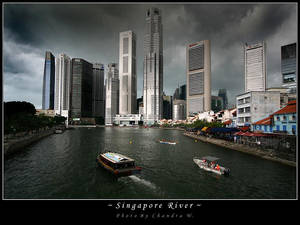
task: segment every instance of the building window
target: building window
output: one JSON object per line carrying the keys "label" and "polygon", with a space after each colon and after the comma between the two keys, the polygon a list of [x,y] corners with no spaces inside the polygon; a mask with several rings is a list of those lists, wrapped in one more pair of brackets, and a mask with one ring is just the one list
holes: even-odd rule
{"label": "building window", "polygon": [[199,69],[203,69],[204,67],[204,45],[198,45],[194,47],[189,49],[188,55],[189,59],[189,71],[191,71]]}
{"label": "building window", "polygon": [[277,121],[280,121],[280,117],[278,115],[276,118]]}
{"label": "building window", "polygon": [[248,98],[245,98],[245,103],[250,103],[250,97],[246,97]]}
{"label": "building window", "polygon": [[270,126],[270,132],[273,132],[273,128],[274,127]]}
{"label": "building window", "polygon": [[291,83],[292,81],[292,83],[296,82],[296,77],[295,73],[291,73],[287,74],[284,74],[283,77],[283,83]]}
{"label": "building window", "polygon": [[296,125],[292,125],[292,132],[295,136],[296,132]]}
{"label": "building window", "polygon": [[251,117],[245,117],[245,121],[246,123],[250,123],[251,121]]}
{"label": "building window", "polygon": [[239,99],[238,101],[238,105],[240,105],[244,103],[243,100],[244,99]]}
{"label": "building window", "polygon": [[128,54],[128,51],[129,47],[128,49],[129,45],[129,38],[127,37],[125,38],[123,38],[123,54]]}
{"label": "building window", "polygon": [[283,116],[283,121],[287,120],[286,119],[286,116]]}
{"label": "building window", "polygon": [[280,131],[280,126],[278,125],[276,125],[276,130],[279,131]]}
{"label": "building window", "polygon": [[283,131],[286,131],[286,125],[283,125]]}
{"label": "building window", "polygon": [[203,94],[204,92],[204,73],[202,72],[198,73],[189,75],[189,95],[194,95]]}

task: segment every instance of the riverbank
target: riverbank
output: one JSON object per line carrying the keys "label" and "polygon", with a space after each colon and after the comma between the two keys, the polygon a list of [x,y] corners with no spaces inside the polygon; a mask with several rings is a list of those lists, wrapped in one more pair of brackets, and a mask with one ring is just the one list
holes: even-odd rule
{"label": "riverbank", "polygon": [[228,149],[234,150],[253,155],[260,157],[264,159],[270,160],[291,166],[296,167],[296,162],[291,161],[274,156],[273,152],[265,151],[252,147],[241,144],[231,142],[220,139],[213,138],[202,136],[195,135],[190,133],[184,132],[183,135],[199,140],[203,142],[214,144]]}
{"label": "riverbank", "polygon": [[24,132],[18,133],[14,135],[5,135],[4,138],[4,155],[7,156],[15,153],[21,151],[28,146],[42,139],[43,138],[55,133],[56,128],[57,129],[61,129],[61,127],[54,127],[50,128],[42,128],[38,130],[28,131],[30,132]]}

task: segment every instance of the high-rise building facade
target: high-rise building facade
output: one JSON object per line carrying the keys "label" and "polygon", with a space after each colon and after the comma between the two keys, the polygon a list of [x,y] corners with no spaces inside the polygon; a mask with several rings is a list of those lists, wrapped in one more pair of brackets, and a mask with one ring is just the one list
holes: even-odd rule
{"label": "high-rise building facade", "polygon": [[55,111],[60,115],[66,116],[68,115],[68,111],[70,108],[70,104],[71,82],[71,59],[67,55],[62,53],[56,58],[56,62],[55,85]]}
{"label": "high-rise building facade", "polygon": [[185,120],[186,118],[186,100],[175,99],[173,102],[172,119],[176,121],[177,120]]}
{"label": "high-rise building facade", "polygon": [[211,65],[210,40],[204,40],[199,42],[194,43],[187,46],[186,61],[187,69],[187,116],[192,116],[198,113],[202,112],[211,111]]}
{"label": "high-rise building facade", "polygon": [[113,119],[119,112],[119,75],[118,64],[114,63],[110,63],[109,65],[108,63],[108,69],[106,78],[106,82],[105,87],[106,85],[106,92],[105,90],[106,95],[106,99],[105,122],[106,125],[112,125],[113,123]]}
{"label": "high-rise building facade", "polygon": [[185,84],[177,88],[176,89],[173,95],[173,99],[176,100],[174,99],[186,100],[186,86]]}
{"label": "high-rise building facade", "polygon": [[99,63],[94,63],[93,66],[93,102],[92,106],[93,112],[93,117],[100,117],[104,118],[105,116],[104,88],[104,68],[103,64]]}
{"label": "high-rise building facade", "polygon": [[47,110],[53,110],[54,108],[55,88],[55,58],[51,52],[50,51],[46,51],[45,56],[44,70],[43,83],[42,106],[42,109]]}
{"label": "high-rise building facade", "polygon": [[119,114],[123,115],[132,114],[136,113],[136,106],[137,90],[136,67],[136,35],[131,31],[120,32],[119,62],[119,70],[120,88],[120,92],[119,101],[120,99]]}
{"label": "high-rise building facade", "polygon": [[180,99],[185,100],[186,100],[186,84],[185,84],[181,86],[180,87],[180,92],[179,90]]}
{"label": "high-rise building facade", "polygon": [[211,110],[215,112],[215,113],[220,111],[225,108],[222,106],[224,105],[223,100],[223,98],[219,96],[211,96]]}
{"label": "high-rise building facade", "polygon": [[260,43],[255,43],[257,44],[248,45],[247,42],[244,46],[244,52],[245,74],[245,92],[254,91],[265,91],[266,89],[266,78],[267,80],[266,73],[266,45],[265,41]]}
{"label": "high-rise building facade", "polygon": [[156,8],[149,8],[146,13],[146,21],[144,41],[144,71],[143,92],[144,114],[144,121],[148,124],[152,124],[157,121],[161,119],[163,114],[163,49],[162,28],[161,13],[160,9]]}
{"label": "high-rise building facade", "polygon": [[297,81],[297,72],[296,68],[297,66],[296,47],[296,43],[292,43],[292,44],[281,46],[281,62],[282,82],[282,86],[285,87],[289,88],[290,93],[295,93],[296,95]]}
{"label": "high-rise building facade", "polygon": [[169,96],[163,95],[163,119],[172,119],[172,113],[173,105],[173,101],[172,96]]}
{"label": "high-rise building facade", "polygon": [[93,85],[92,87],[93,79],[93,64],[90,63],[83,59],[77,58],[72,58],[71,81],[71,117],[74,118],[88,117],[88,118],[92,117],[92,109],[93,89]]}
{"label": "high-rise building facade", "polygon": [[221,109],[226,109],[228,108],[228,104],[227,91],[226,89],[219,89],[218,96],[222,98],[223,104],[223,108]]}

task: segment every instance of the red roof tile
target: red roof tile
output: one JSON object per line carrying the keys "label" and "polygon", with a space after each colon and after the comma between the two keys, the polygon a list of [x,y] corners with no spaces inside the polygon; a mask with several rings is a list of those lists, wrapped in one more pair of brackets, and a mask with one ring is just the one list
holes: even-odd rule
{"label": "red roof tile", "polygon": [[229,125],[233,122],[230,120],[225,121],[223,124],[228,125]]}
{"label": "red roof tile", "polygon": [[254,123],[252,124],[255,125],[270,125],[271,123],[271,116],[270,116],[266,118],[265,118]]}
{"label": "red roof tile", "polygon": [[295,113],[297,112],[296,107],[296,100],[294,100],[289,102],[288,101],[288,105],[272,114],[272,115],[281,114],[288,114]]}

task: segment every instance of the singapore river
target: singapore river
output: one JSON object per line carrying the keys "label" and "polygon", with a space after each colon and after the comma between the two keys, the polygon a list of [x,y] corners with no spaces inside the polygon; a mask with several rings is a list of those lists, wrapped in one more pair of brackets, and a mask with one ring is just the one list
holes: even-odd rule
{"label": "singapore river", "polygon": [[[296,168],[270,161],[254,156],[206,143],[196,142],[192,139],[182,135],[182,131],[150,128],[122,128],[98,127],[96,128],[77,128],[73,130],[67,130],[62,134],[51,135],[28,147],[21,152],[13,155],[4,161],[4,199],[10,199],[296,199]],[[118,152],[136,160],[136,165],[141,166],[142,170],[141,174],[134,175],[117,179],[103,168],[97,166],[96,161],[97,154],[108,151]],[[193,157],[209,156],[220,157],[220,164],[231,169],[231,173],[229,177],[222,176],[202,170],[193,161]],[[161,144],[156,141],[163,138],[180,142],[176,145]]]}

